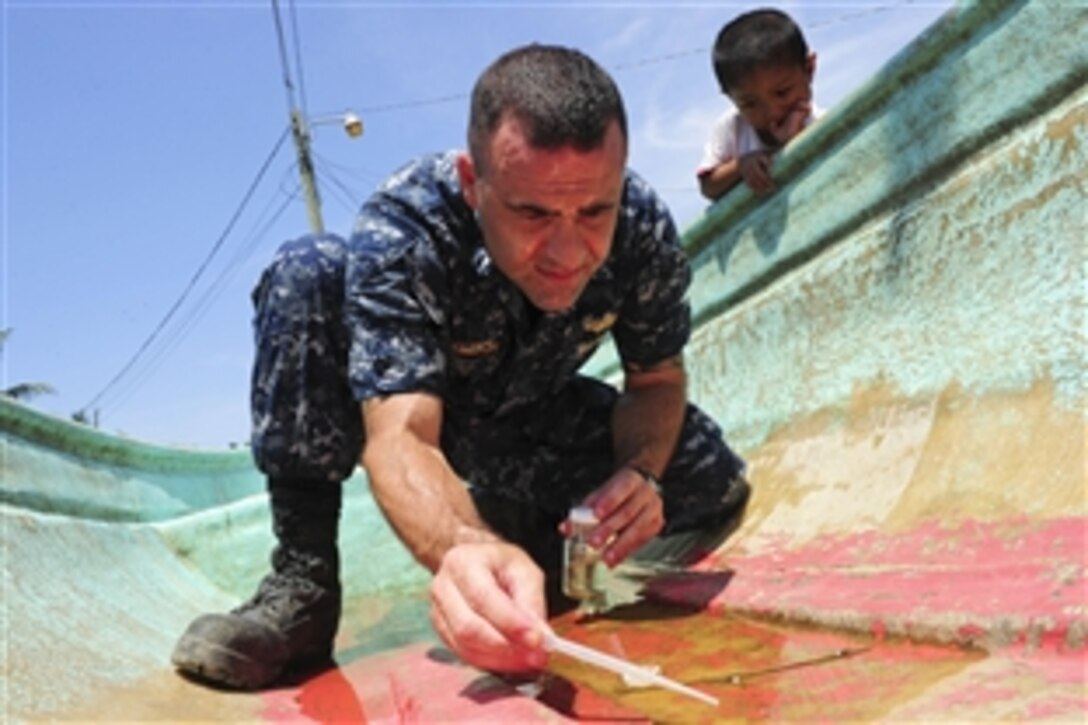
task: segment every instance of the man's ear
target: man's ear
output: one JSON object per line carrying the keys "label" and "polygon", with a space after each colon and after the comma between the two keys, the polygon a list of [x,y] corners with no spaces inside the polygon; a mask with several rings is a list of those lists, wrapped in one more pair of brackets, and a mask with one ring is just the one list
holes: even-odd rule
{"label": "man's ear", "polygon": [[471,208],[477,209],[477,202],[476,183],[477,179],[475,167],[469,152],[461,152],[458,156],[456,162],[456,167],[464,199]]}

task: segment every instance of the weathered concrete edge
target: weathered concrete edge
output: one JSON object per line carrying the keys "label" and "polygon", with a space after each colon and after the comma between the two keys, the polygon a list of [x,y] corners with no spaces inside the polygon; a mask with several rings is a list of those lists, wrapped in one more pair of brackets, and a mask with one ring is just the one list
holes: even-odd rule
{"label": "weathered concrete edge", "polygon": [[249,451],[207,451],[158,445],[120,437],[32,409],[13,400],[0,396],[0,435],[15,437],[47,447],[59,453],[73,456],[80,460],[154,472],[227,473],[254,468]]}
{"label": "weathered concrete edge", "polygon": [[132,522],[161,520],[229,502],[262,490],[265,484],[247,451],[198,451],[154,445],[125,439],[30,409],[14,401],[0,398],[0,501],[28,510],[103,521]]}

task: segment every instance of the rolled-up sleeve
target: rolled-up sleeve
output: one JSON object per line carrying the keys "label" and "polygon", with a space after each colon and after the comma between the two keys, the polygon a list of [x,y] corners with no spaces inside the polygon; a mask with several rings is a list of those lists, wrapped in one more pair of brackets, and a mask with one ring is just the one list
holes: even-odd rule
{"label": "rolled-up sleeve", "polygon": [[396,212],[396,206],[378,198],[368,202],[363,208],[350,241],[345,280],[345,319],[350,341],[348,376],[354,396],[359,400],[396,393],[426,391],[441,395],[444,385],[446,355],[441,340],[441,324],[435,303],[438,264],[428,253],[429,245],[417,243],[426,230]]}

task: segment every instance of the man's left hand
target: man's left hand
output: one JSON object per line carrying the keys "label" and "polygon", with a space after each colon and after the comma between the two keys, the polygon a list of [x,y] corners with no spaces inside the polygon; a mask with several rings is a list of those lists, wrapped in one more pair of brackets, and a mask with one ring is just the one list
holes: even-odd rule
{"label": "man's left hand", "polygon": [[584,505],[592,507],[600,523],[590,534],[589,541],[591,545],[601,550],[603,559],[608,566],[613,567],[660,533],[664,524],[664,505],[656,484],[633,467],[624,466],[612,475],[604,485],[586,498]]}

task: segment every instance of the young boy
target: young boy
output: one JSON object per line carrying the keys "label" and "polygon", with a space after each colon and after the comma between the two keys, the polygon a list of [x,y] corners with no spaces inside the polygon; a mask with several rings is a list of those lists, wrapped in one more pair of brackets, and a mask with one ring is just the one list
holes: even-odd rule
{"label": "young boy", "polygon": [[713,51],[713,67],[722,92],[732,100],[735,107],[720,118],[713,128],[697,173],[701,193],[710,200],[717,200],[742,179],[757,193],[766,193],[775,188],[771,172],[773,154],[823,113],[812,103],[812,86],[816,57],[810,52],[801,31],[788,15],[778,10],[763,9],[742,14],[724,26],[717,37]]}

